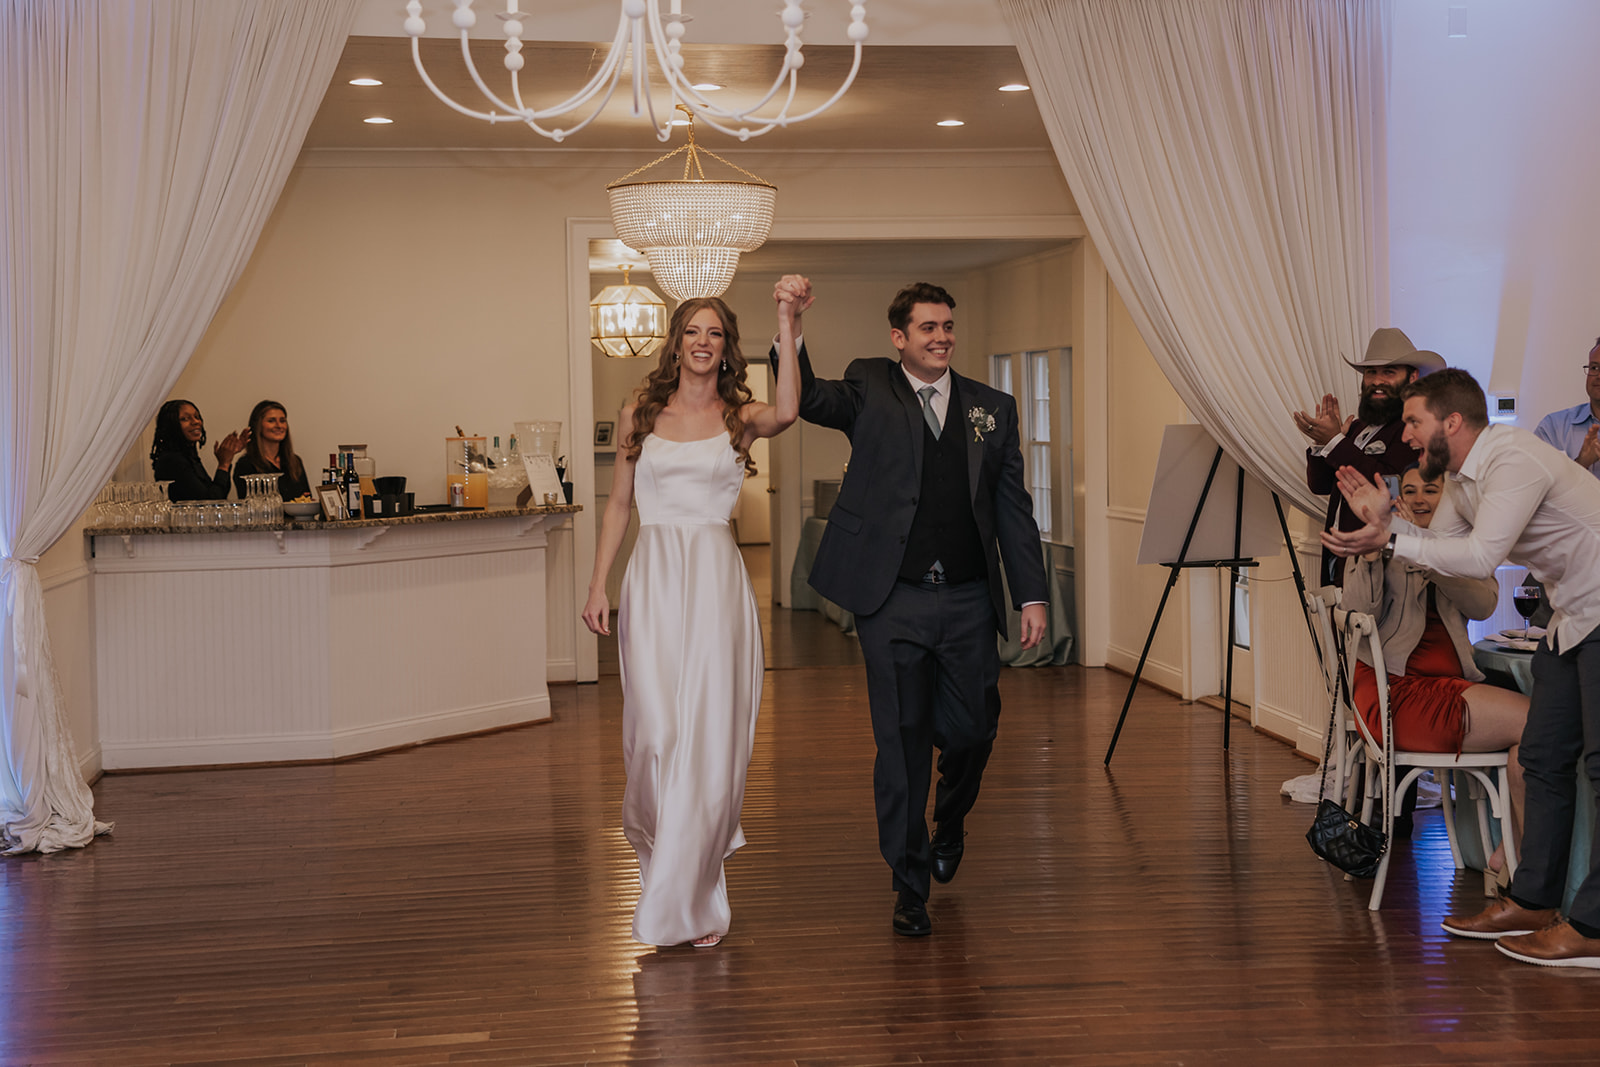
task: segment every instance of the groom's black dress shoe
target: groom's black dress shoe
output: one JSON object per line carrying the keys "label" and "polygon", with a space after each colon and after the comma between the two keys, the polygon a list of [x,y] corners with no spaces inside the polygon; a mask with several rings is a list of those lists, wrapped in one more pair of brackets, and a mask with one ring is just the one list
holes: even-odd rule
{"label": "groom's black dress shoe", "polygon": [[930,844],[931,858],[931,873],[934,880],[941,884],[949,883],[955,875],[964,853],[964,830],[961,821],[942,823],[937,827]]}
{"label": "groom's black dress shoe", "polygon": [[913,937],[925,936],[931,933],[931,924],[923,899],[908,891],[902,890],[898,894],[893,914],[893,928],[896,933],[904,936]]}

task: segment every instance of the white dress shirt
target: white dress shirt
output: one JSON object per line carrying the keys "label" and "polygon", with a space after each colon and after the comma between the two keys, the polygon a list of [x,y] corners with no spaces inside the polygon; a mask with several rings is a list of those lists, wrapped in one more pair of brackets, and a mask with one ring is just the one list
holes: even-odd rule
{"label": "white dress shirt", "polygon": [[1558,653],[1574,646],[1600,624],[1600,481],[1527,430],[1496,423],[1481,432],[1458,471],[1447,475],[1445,489],[1430,528],[1420,529],[1397,518],[1390,528],[1396,534],[1394,554],[1447,576],[1487,578],[1504,559],[1526,567],[1544,585],[1554,614],[1549,629],[1552,650]]}
{"label": "white dress shirt", "polygon": [[[946,421],[952,383],[950,371],[946,370],[937,381],[929,383],[917,378],[901,363],[901,369],[915,394],[919,394],[920,390],[931,385],[935,390],[935,394],[930,399],[929,405],[933,411],[942,430]],[[920,404],[920,394],[918,398]]]}

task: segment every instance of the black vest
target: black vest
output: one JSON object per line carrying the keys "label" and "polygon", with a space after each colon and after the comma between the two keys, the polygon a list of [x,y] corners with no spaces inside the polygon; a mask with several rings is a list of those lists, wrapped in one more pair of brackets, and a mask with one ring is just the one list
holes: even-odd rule
{"label": "black vest", "polygon": [[949,582],[964,582],[988,577],[982,542],[972,510],[964,420],[960,416],[953,390],[943,432],[937,440],[924,422],[924,443],[922,477],[917,506],[898,576],[917,581],[939,560]]}

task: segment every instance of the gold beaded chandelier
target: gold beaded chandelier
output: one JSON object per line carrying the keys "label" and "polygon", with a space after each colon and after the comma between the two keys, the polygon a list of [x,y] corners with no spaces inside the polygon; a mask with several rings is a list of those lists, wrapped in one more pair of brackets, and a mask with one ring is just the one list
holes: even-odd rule
{"label": "gold beaded chandelier", "polygon": [[[607,185],[615,231],[623,243],[646,256],[658,286],[676,300],[723,295],[734,277],[740,253],[757,249],[768,239],[774,216],[777,187],[695,143],[692,119],[686,144]],[[646,174],[683,155],[682,174],[673,177],[645,178]],[[738,176],[715,180],[706,176],[702,156],[716,162]]]}

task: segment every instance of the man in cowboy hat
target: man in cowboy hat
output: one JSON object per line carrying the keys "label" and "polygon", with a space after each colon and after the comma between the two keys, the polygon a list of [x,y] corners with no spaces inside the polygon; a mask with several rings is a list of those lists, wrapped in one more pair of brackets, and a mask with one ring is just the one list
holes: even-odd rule
{"label": "man in cowboy hat", "polygon": [[[1312,441],[1307,451],[1307,481],[1312,492],[1329,497],[1324,530],[1354,531],[1366,524],[1350,510],[1336,489],[1336,472],[1340,467],[1351,466],[1369,481],[1376,474],[1398,476],[1418,460],[1420,453],[1403,439],[1401,389],[1421,375],[1446,367],[1444,359],[1435,352],[1417,349],[1399,328],[1382,328],[1374,331],[1361,362],[1345,360],[1363,375],[1357,415],[1342,418],[1338,398],[1325,394],[1313,415],[1299,410],[1293,416],[1296,426]],[[1345,560],[1323,548],[1320,573],[1322,584],[1341,585]]]}

